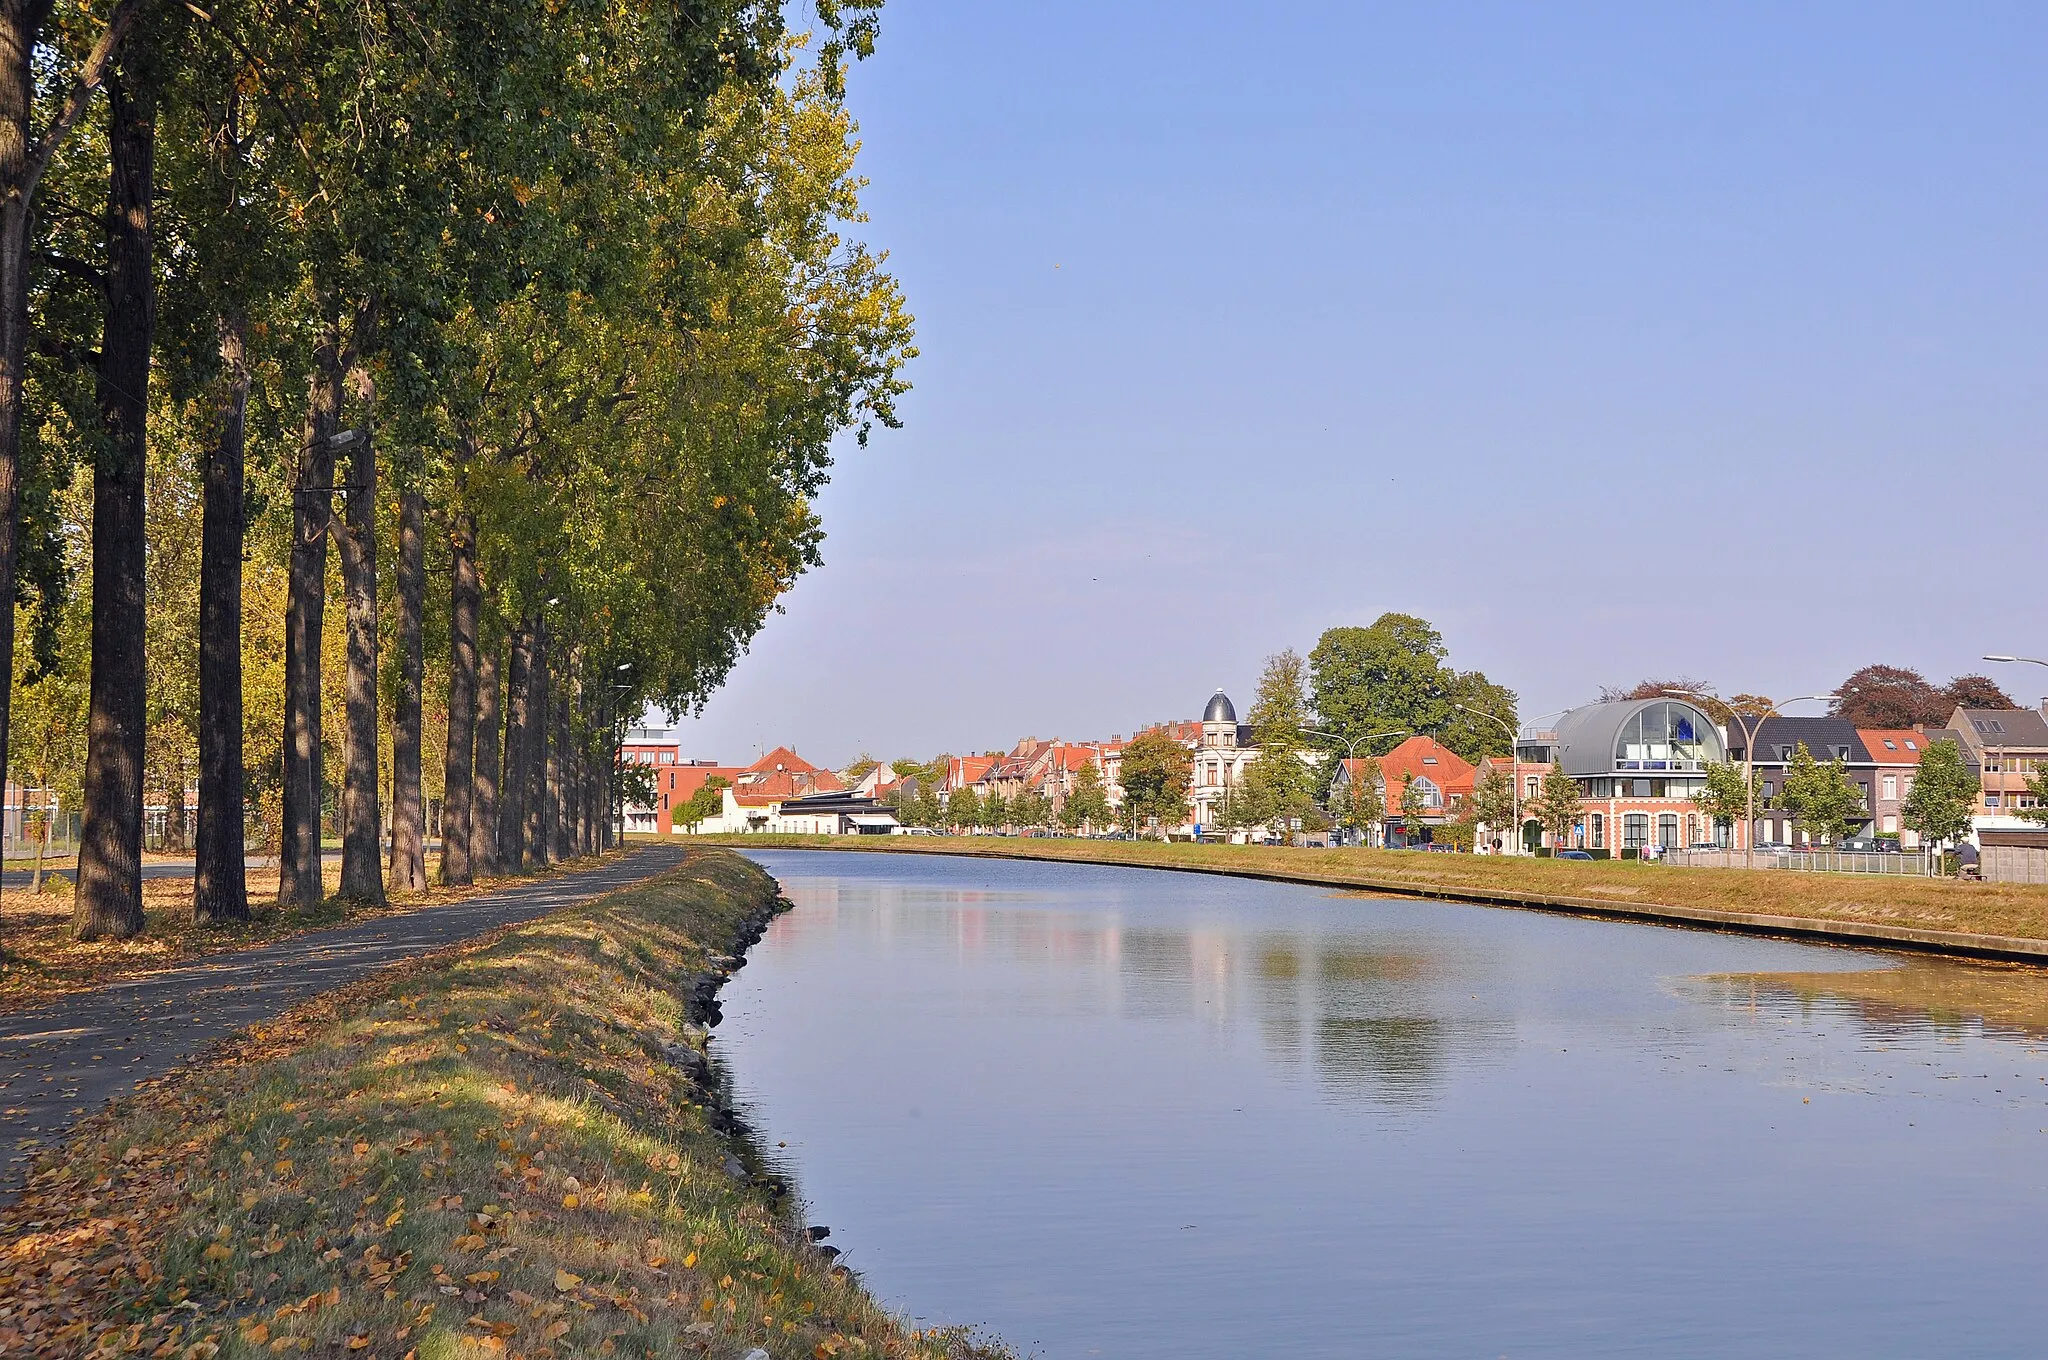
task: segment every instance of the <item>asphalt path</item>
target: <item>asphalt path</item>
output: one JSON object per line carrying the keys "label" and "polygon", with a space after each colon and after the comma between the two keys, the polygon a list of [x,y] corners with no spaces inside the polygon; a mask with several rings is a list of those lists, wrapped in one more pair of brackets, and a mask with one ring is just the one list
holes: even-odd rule
{"label": "asphalt path", "polygon": [[658,845],[636,849],[620,861],[568,875],[527,883],[460,902],[300,935],[265,947],[213,955],[182,966],[70,996],[35,1010],[0,1016],[0,1203],[14,1198],[27,1164],[85,1114],[176,1067],[210,1043],[248,1025],[271,1019],[316,993],[354,981],[379,968],[508,924],[522,923],[636,882],[682,862],[682,848]]}

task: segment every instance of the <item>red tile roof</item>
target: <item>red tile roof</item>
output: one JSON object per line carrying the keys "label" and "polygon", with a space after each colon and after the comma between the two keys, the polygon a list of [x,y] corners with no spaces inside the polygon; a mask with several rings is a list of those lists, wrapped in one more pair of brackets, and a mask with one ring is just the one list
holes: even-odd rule
{"label": "red tile roof", "polygon": [[1471,764],[1429,736],[1412,736],[1379,760],[1390,798],[1397,797],[1399,788],[1410,777],[1426,777],[1446,795],[1470,795],[1474,789],[1475,771]]}
{"label": "red tile roof", "polygon": [[1917,764],[1930,739],[1927,734],[1909,729],[1859,729],[1857,734],[1875,762],[1882,764]]}

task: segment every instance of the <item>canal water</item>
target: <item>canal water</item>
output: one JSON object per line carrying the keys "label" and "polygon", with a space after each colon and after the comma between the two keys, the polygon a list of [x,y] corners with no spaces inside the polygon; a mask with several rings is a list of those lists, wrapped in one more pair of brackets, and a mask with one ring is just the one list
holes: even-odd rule
{"label": "canal water", "polygon": [[757,853],[792,902],[726,990],[714,1047],[759,1138],[877,1296],[925,1324],[974,1324],[1025,1354],[1051,1357],[1672,1356],[2042,1356],[2048,1346],[2048,982],[2021,970],[1158,871],[846,852]]}

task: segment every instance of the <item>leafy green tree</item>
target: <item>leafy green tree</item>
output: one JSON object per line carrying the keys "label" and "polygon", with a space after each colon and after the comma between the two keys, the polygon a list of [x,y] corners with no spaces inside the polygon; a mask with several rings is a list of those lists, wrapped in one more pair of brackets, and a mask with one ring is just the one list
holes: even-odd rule
{"label": "leafy green tree", "polygon": [[1484,826],[1491,835],[1503,837],[1509,844],[1520,833],[1514,824],[1517,803],[1512,778],[1504,767],[1490,764],[1476,782],[1473,794],[1467,805],[1475,824]]}
{"label": "leafy green tree", "polygon": [[1099,766],[1092,759],[1075,773],[1072,789],[1067,792],[1061,808],[1061,821],[1069,830],[1084,831],[1105,825],[1109,819],[1109,805]]}
{"label": "leafy green tree", "polygon": [[1188,794],[1192,770],[1192,756],[1184,745],[1156,729],[1140,734],[1124,747],[1120,773],[1126,812],[1134,813],[1141,827],[1150,821],[1163,829],[1184,824],[1188,815]]}
{"label": "leafy green tree", "polygon": [[1550,834],[1554,848],[1566,848],[1571,831],[1580,819],[1582,808],[1581,791],[1576,781],[1564,772],[1561,764],[1554,764],[1542,779],[1537,798],[1528,808]]}
{"label": "leafy green tree", "polygon": [[1244,775],[1244,795],[1252,806],[1247,810],[1259,820],[1278,828],[1295,819],[1307,821],[1320,815],[1316,807],[1317,773],[1306,761],[1307,694],[1305,668],[1301,657],[1290,649],[1267,659],[1249,716],[1259,754]]}
{"label": "leafy green tree", "polygon": [[1749,771],[1743,763],[1725,760],[1707,768],[1704,784],[1692,801],[1716,825],[1741,824],[1751,809],[1762,809],[1766,803],[1757,784],[1748,778]]}
{"label": "leafy green tree", "polygon": [[1420,819],[1428,813],[1428,806],[1424,795],[1412,775],[1404,775],[1402,790],[1398,804],[1398,811],[1411,833],[1420,823]]}
{"label": "leafy green tree", "polygon": [[1450,672],[1445,697],[1452,705],[1438,737],[1442,744],[1475,765],[1482,757],[1511,755],[1511,735],[1519,726],[1516,693],[1508,687],[1492,683],[1481,671]]}
{"label": "leafy green tree", "polygon": [[730,787],[730,782],[722,776],[712,775],[686,801],[672,809],[672,824],[683,825],[694,835],[702,822],[716,816],[723,810],[724,802],[723,790]]}
{"label": "leafy green tree", "polygon": [[1932,844],[1954,841],[1970,830],[1980,788],[1953,739],[1932,742],[1923,753],[1912,787],[1902,805],[1902,822]]}
{"label": "leafy green tree", "polygon": [[971,785],[964,785],[951,791],[947,799],[945,809],[947,823],[951,827],[970,832],[982,823],[983,813],[980,799]]}
{"label": "leafy green tree", "polygon": [[1051,821],[1051,804],[1041,793],[1025,787],[1010,803],[1009,813],[1012,824],[1018,827],[1035,829],[1046,826]]}
{"label": "leafy green tree", "polygon": [[1859,789],[1849,781],[1842,761],[1817,761],[1802,741],[1794,750],[1776,800],[1816,842],[1831,844],[1842,840],[1864,806]]}
{"label": "leafy green tree", "polygon": [[1440,633],[1426,621],[1411,615],[1386,613],[1368,627],[1338,627],[1324,631],[1310,655],[1310,685],[1319,725],[1349,742],[1390,730],[1435,731],[1444,727],[1453,711],[1448,706],[1447,650]]}
{"label": "leafy green tree", "polygon": [[2019,809],[2019,816],[2027,820],[2048,824],[2048,765],[2028,774],[2026,782],[2029,792],[2035,800],[2034,806]]}

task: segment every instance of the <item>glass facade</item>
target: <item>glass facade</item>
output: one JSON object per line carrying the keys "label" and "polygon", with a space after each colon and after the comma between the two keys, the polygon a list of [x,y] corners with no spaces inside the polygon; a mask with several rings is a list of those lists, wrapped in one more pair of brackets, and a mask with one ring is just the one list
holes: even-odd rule
{"label": "glass facade", "polygon": [[1698,770],[1723,759],[1725,752],[1718,733],[1703,713],[1681,702],[1650,703],[1626,721],[1617,739],[1614,755],[1616,769],[1632,771]]}

